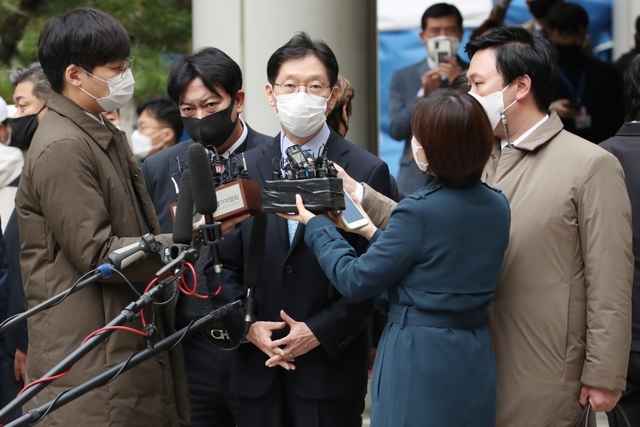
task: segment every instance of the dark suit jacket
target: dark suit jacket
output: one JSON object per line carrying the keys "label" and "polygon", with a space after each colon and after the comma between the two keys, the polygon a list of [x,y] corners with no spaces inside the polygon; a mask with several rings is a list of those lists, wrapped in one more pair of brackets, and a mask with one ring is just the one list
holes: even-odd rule
{"label": "dark suit jacket", "polygon": [[[297,396],[310,399],[362,399],[366,393],[367,373],[368,334],[365,327],[373,309],[371,300],[358,303],[343,297],[336,291],[322,270],[316,258],[303,241],[305,226],[299,225],[290,248],[288,237],[287,220],[269,213],[266,240],[266,248],[261,281],[255,292],[256,309],[254,319],[261,321],[281,321],[279,310],[283,310],[295,320],[305,322],[322,345],[295,359],[296,371],[281,371]],[[388,168],[385,163],[365,150],[343,139],[332,130],[327,143],[328,157],[341,166],[357,181],[363,181],[385,194],[389,194],[390,184]],[[248,219],[226,236],[220,248],[225,277],[222,294],[214,301],[219,305],[241,298],[245,295],[242,282],[246,262],[251,269],[251,261],[246,259],[253,220]],[[275,377],[276,368],[265,368],[266,355],[251,343],[244,343],[238,350],[231,381],[231,391],[245,397],[259,397],[266,393]],[[245,154],[249,174],[261,185],[272,178],[274,159],[281,159],[280,134],[270,142]],[[238,311],[228,318],[227,327],[236,340],[241,337],[243,312]],[[369,243],[355,234],[347,234],[346,238],[361,254]],[[290,332],[287,328],[274,332],[272,339],[279,339]],[[212,269],[207,269],[207,275],[212,274]]]}
{"label": "dark suit jacket", "polygon": [[637,164],[640,160],[640,123],[624,123],[615,135],[599,145],[617,157],[621,164],[625,173],[627,188],[632,207],[633,244],[634,264],[635,262],[632,301],[632,340],[631,351],[640,352],[640,169]]}
{"label": "dark suit jacket", "polygon": [[[16,381],[14,377],[14,359],[17,348],[27,354],[28,342],[27,325],[25,320],[6,331],[6,340],[0,347],[0,376],[1,380],[0,393],[0,407],[6,406],[13,399],[24,386],[23,380]],[[23,290],[19,259],[21,252],[16,210],[14,210],[8,221],[4,237],[8,255],[10,283],[8,306],[8,317],[25,311],[25,295]],[[10,415],[8,420],[14,420],[22,414],[20,408]]]}
{"label": "dark suit jacket", "polygon": [[[614,135],[623,122],[624,110],[622,80],[614,65],[594,58],[589,58],[586,63],[587,71],[586,92],[582,103],[591,117],[591,128],[577,129],[575,123],[575,119],[561,119],[566,130],[594,143],[598,143]],[[553,100],[562,99],[576,100],[573,92],[569,90],[558,75]],[[574,86],[578,86],[577,81]]]}
{"label": "dark suit jacket", "polygon": [[[180,186],[181,172],[186,169],[188,150],[193,141],[189,140],[161,151],[145,159],[141,166],[146,185],[154,205],[159,221],[162,233],[173,233],[173,222],[171,217],[169,205],[177,201],[177,194],[175,185]],[[254,148],[263,143],[271,141],[270,137],[255,131],[245,122],[248,132],[245,142],[234,151],[238,153]],[[172,176],[176,184],[171,181]]]}
{"label": "dark suit jacket", "polygon": [[[413,108],[417,100],[417,94],[422,86],[421,77],[430,69],[426,59],[398,70],[392,75],[389,91],[389,110],[388,117],[389,135],[394,139],[405,143],[401,158],[397,181],[400,198],[403,198],[424,187],[431,179],[420,171],[412,158],[410,142],[412,137],[411,124],[411,117]],[[458,63],[463,70],[468,69],[469,64],[457,56]]]}

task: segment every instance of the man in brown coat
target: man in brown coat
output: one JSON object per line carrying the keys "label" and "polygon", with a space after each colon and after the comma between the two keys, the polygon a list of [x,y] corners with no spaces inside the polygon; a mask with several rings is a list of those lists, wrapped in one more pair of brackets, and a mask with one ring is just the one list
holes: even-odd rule
{"label": "man in brown coat", "polygon": [[[39,58],[53,91],[48,101],[48,111],[39,125],[28,153],[16,200],[22,246],[21,262],[27,307],[31,307],[67,289],[85,273],[103,263],[110,252],[138,241],[142,235],[160,230],[141,172],[124,135],[100,114],[124,106],[133,93],[133,80],[129,66],[130,40],[124,27],[110,15],[91,9],[77,9],[49,20],[42,31],[39,43]],[[47,415],[44,426],[178,426],[180,421],[188,424],[188,397],[181,356],[179,350],[161,354],[122,374],[112,382]],[[26,383],[38,379],[81,344],[85,337],[117,316],[128,303],[136,299],[134,291],[117,278],[108,282],[93,284],[70,296],[59,305],[28,319],[29,345]],[[118,331],[75,365],[68,374],[52,383],[24,407],[29,410],[53,399],[61,392],[82,382],[125,360],[135,352],[145,348],[145,341],[135,334]],[[162,265],[157,258],[147,257],[123,271],[140,292]],[[172,303],[153,310],[160,335],[170,332],[173,324]],[[140,320],[127,325],[141,330]],[[147,319],[151,318],[152,310],[148,308]]]}
{"label": "man in brown coat", "polygon": [[471,92],[485,108],[498,140],[483,174],[484,182],[502,190],[509,200],[512,211],[511,235],[489,317],[489,326],[496,355],[498,370],[497,426],[572,426],[584,406],[591,402],[593,412],[612,410],[624,389],[630,343],[633,263],[630,209],[622,168],[616,158],[600,148],[564,130],[558,115],[548,110],[554,73],[549,46],[541,37],[520,27],[505,27],[470,42],[467,47],[471,60],[468,76]]}

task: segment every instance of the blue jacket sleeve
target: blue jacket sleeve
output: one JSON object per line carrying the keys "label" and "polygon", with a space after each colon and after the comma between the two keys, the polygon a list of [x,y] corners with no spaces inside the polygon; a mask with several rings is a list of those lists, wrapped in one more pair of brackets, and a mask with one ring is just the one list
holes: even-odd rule
{"label": "blue jacket sleeve", "polygon": [[310,220],[305,231],[305,241],[317,257],[325,273],[341,294],[355,300],[361,300],[378,295],[396,284],[418,260],[423,250],[425,237],[420,214],[410,207],[413,203],[401,203],[393,212],[387,228],[384,232],[377,232],[367,252],[359,257],[337,231],[329,219],[325,217],[316,217]]}

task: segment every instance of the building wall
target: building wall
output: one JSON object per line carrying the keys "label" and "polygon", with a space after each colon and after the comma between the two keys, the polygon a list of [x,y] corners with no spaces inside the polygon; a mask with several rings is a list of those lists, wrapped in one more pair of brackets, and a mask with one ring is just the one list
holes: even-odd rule
{"label": "building wall", "polygon": [[634,46],[635,22],[640,13],[640,1],[636,0],[613,0],[613,22],[614,50],[613,58],[617,59],[623,54],[627,52]]}

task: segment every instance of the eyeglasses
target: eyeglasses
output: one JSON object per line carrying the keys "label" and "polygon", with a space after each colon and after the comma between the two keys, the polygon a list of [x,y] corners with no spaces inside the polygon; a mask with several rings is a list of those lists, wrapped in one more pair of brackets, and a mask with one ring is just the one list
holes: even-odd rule
{"label": "eyeglasses", "polygon": [[306,88],[306,91],[309,95],[320,96],[324,93],[326,88],[330,88],[333,86],[323,86],[319,83],[305,84],[300,84],[288,83],[280,84],[274,83],[273,86],[280,86],[282,94],[289,95],[298,92],[301,86]]}
{"label": "eyeglasses", "polygon": [[107,68],[119,71],[120,73],[120,77],[122,78],[124,77],[124,73],[132,68],[136,57],[132,56],[125,62],[125,64],[122,68],[118,67],[107,67]]}

